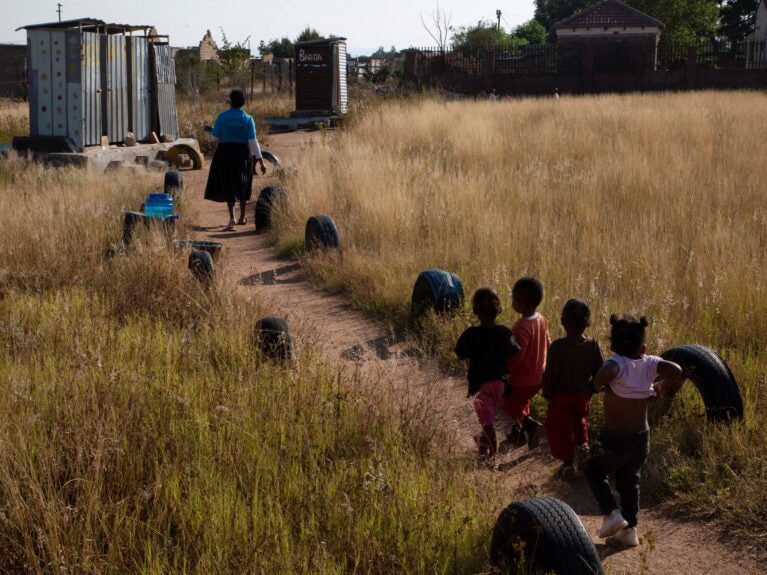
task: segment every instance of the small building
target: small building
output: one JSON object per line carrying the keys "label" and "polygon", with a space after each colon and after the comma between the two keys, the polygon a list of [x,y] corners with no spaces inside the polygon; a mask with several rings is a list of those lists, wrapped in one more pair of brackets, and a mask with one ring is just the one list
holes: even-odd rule
{"label": "small building", "polygon": [[573,54],[588,48],[593,51],[594,56],[593,65],[596,72],[615,72],[649,70],[655,70],[657,62],[657,48],[664,26],[662,22],[638,10],[619,0],[603,0],[554,24],[551,30],[556,33],[557,43],[564,48],[573,48]]}
{"label": "small building", "polygon": [[0,96],[8,97],[21,98],[26,96],[27,56],[27,45],[0,44]]}
{"label": "small building", "polygon": [[295,47],[295,79],[296,107],[295,116],[300,117],[329,115],[334,116],[345,114],[348,110],[347,59],[346,38],[331,38],[297,43]]}
{"label": "small building", "polygon": [[70,143],[77,150],[101,144],[104,136],[111,143],[122,143],[130,130],[138,141],[148,141],[153,131],[161,138],[174,141],[178,136],[175,96],[175,71],[171,48],[163,38],[152,34],[152,27],[109,24],[97,19],[84,18],[75,20],[25,26],[27,33],[30,134],[32,139],[48,138]]}
{"label": "small building", "polygon": [[208,30],[199,45],[199,58],[201,61],[218,60],[218,46],[213,38],[210,30]]}

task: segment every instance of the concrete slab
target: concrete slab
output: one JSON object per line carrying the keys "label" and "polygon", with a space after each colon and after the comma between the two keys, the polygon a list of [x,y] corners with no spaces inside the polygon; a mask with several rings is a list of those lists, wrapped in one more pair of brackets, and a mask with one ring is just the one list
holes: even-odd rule
{"label": "concrete slab", "polygon": [[104,173],[110,165],[115,166],[119,164],[128,165],[151,165],[155,162],[163,161],[165,152],[177,145],[186,145],[200,152],[199,142],[192,138],[181,138],[172,142],[153,144],[140,144],[131,147],[121,146],[111,146],[107,148],[95,147],[86,148],[83,153],[34,153],[35,159],[49,165],[58,166],[76,166],[99,173]]}

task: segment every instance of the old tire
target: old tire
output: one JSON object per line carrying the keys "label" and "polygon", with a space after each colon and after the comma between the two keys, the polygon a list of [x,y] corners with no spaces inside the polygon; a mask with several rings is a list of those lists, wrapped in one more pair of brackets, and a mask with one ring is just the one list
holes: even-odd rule
{"label": "old tire", "polygon": [[306,223],[305,234],[305,245],[307,250],[319,249],[340,249],[341,245],[337,228],[333,219],[327,215],[311,216]]}
{"label": "old tire", "polygon": [[711,349],[701,345],[694,344],[675,347],[663,352],[662,357],[667,360],[675,362],[681,366],[684,376],[691,380],[700,393],[705,406],[708,420],[712,422],[730,421],[734,419],[743,420],[744,414],[742,398],[736,381],[731,371],[722,358]]}
{"label": "old tire", "polygon": [[272,210],[276,200],[284,194],[283,188],[278,186],[270,186],[265,188],[261,191],[255,207],[255,222],[256,230],[260,232],[271,229],[272,219]]}
{"label": "old tire", "polygon": [[260,349],[265,356],[276,361],[286,361],[291,359],[292,355],[292,340],[289,327],[287,320],[277,317],[269,316],[258,321],[256,327],[256,336]]}
{"label": "old tire", "polygon": [[175,199],[184,192],[184,186],[183,175],[177,171],[169,171],[165,173],[164,182],[164,192],[171,195]]}
{"label": "old tire", "polygon": [[491,563],[510,573],[554,573],[558,575],[591,575],[604,573],[599,555],[592,541],[575,512],[565,503],[557,499],[545,497],[514,502],[502,511],[494,526],[490,549]]}
{"label": "old tire", "polygon": [[271,152],[262,149],[262,157],[264,161],[273,164],[277,168],[281,168],[281,161],[276,155]]}
{"label": "old tire", "polygon": [[458,308],[463,304],[464,294],[460,278],[453,273],[437,269],[431,269],[420,273],[414,285],[411,301],[411,314],[413,318],[417,319],[430,310],[434,310],[437,313],[445,313]]}
{"label": "old tire", "polygon": [[123,232],[122,236],[123,244],[126,247],[130,246],[133,238],[135,227],[139,224],[143,224],[146,218],[142,212],[127,211],[124,215],[123,222]]}
{"label": "old tire", "polygon": [[191,250],[188,260],[188,267],[194,277],[201,282],[206,284],[211,282],[213,280],[214,272],[214,266],[212,257],[209,252],[201,250]]}
{"label": "old tire", "polygon": [[192,162],[194,170],[199,170],[203,168],[204,164],[204,158],[201,152],[190,145],[184,144],[177,144],[170,147],[163,155],[163,160],[169,164],[172,164],[177,157],[182,154],[188,155]]}

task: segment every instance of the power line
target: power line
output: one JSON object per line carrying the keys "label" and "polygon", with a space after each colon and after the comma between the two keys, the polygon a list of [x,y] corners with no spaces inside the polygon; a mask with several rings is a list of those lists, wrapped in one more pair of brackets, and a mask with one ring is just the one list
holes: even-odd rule
{"label": "power line", "polygon": [[58,19],[60,23],[62,20],[62,8],[64,6],[60,3],[58,3],[57,6]]}

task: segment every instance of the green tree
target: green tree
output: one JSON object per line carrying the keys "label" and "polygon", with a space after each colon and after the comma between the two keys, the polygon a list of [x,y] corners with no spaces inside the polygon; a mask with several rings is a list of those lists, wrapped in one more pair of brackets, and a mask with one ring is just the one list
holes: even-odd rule
{"label": "green tree", "polygon": [[534,19],[532,19],[514,28],[511,36],[520,40],[524,41],[528,44],[542,44],[546,43],[548,34],[546,28],[541,23]]}
{"label": "green tree", "polygon": [[496,26],[496,24],[486,20],[480,20],[475,26],[463,27],[458,28],[453,34],[452,40],[454,47],[463,50],[470,50],[486,48],[491,46],[506,47],[513,45],[519,41],[513,40],[504,30]]}
{"label": "green tree", "polygon": [[299,35],[296,39],[295,43],[307,41],[320,40],[325,38],[315,29],[307,26]]}
{"label": "green tree", "polygon": [[746,39],[748,35],[754,31],[756,14],[759,2],[759,0],[725,0],[720,7],[720,20],[718,32],[720,36],[728,40],[736,42],[740,42]]}
{"label": "green tree", "polygon": [[538,22],[549,32],[553,24],[595,3],[595,0],[535,0],[535,12],[534,19]]}
{"label": "green tree", "polygon": [[241,42],[230,42],[222,28],[222,45],[218,51],[219,64],[223,75],[228,79],[231,85],[236,86],[242,86],[247,76],[249,63],[251,58],[250,51],[246,46],[248,38]]}
{"label": "green tree", "polygon": [[178,55],[175,59],[175,65],[179,88],[184,93],[192,95],[199,95],[208,89],[215,79],[218,66],[218,63],[213,60],[209,61],[201,61],[199,57],[193,53]]}
{"label": "green tree", "polygon": [[277,58],[291,58],[295,57],[295,45],[289,38],[284,37],[280,39],[273,39],[267,43],[261,42],[259,45],[259,53],[263,56],[270,54]]}

